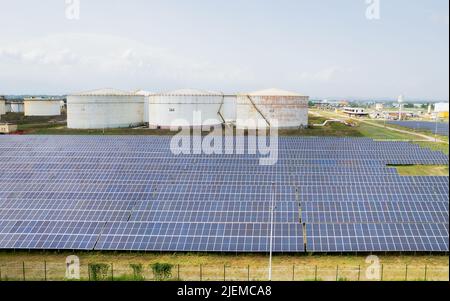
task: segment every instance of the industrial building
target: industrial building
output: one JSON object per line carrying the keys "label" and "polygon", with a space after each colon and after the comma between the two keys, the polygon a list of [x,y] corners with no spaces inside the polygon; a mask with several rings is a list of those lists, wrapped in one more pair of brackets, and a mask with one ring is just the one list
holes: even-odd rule
{"label": "industrial building", "polygon": [[369,113],[363,108],[354,108],[346,107],[348,108],[344,108],[343,111],[344,113],[352,117],[364,117],[369,116]]}
{"label": "industrial building", "polygon": [[225,95],[222,93],[198,90],[191,89],[175,90],[168,93],[153,95],[149,97],[149,124],[150,128],[165,128],[187,126],[195,127],[206,126],[212,126],[224,123],[226,120],[223,114],[225,99]]}
{"label": "industrial building", "polygon": [[16,132],[18,128],[17,125],[8,123],[0,123],[0,134],[8,134]]}
{"label": "industrial building", "polygon": [[449,104],[448,102],[446,103],[436,103],[435,106],[435,113],[437,117],[442,118],[448,118],[449,116]]}
{"label": "industrial building", "polygon": [[6,114],[6,101],[4,97],[2,96],[0,96],[0,116]]}
{"label": "industrial building", "polygon": [[92,91],[73,94],[67,97],[67,118],[68,128],[75,129],[94,129],[117,128],[123,128],[141,125],[144,123],[144,110],[145,96],[134,93],[112,89],[103,89]]}
{"label": "industrial building", "polygon": [[24,102],[20,100],[9,100],[7,101],[6,102],[6,113],[23,113],[24,111]]}
{"label": "industrial building", "polygon": [[237,96],[236,115],[236,126],[240,129],[251,129],[258,125],[265,125],[269,127],[275,126],[270,122],[277,119],[279,128],[299,128],[308,126],[308,107],[309,97],[301,95],[297,93],[274,89],[270,89],[246,94],[241,94]]}
{"label": "industrial building", "polygon": [[377,103],[375,106],[375,110],[378,111],[382,111],[384,108],[384,104],[382,103]]}
{"label": "industrial building", "polygon": [[61,99],[52,99],[32,98],[28,98],[24,100],[24,116],[61,116]]}

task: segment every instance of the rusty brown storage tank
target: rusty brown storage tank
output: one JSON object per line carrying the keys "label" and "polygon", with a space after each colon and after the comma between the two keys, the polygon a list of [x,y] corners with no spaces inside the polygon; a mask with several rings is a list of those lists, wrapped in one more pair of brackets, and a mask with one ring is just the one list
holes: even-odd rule
{"label": "rusty brown storage tank", "polygon": [[254,128],[258,125],[268,127],[276,127],[284,129],[308,127],[308,107],[309,97],[293,92],[285,91],[277,89],[270,89],[251,93],[237,95],[237,104],[236,125],[238,129],[250,129]]}

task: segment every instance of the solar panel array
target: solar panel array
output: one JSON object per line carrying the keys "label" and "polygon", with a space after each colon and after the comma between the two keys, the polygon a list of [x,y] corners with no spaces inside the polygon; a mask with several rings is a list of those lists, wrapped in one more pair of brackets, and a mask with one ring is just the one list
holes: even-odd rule
{"label": "solar panel array", "polygon": [[390,121],[389,124],[397,125],[400,126],[405,127],[416,130],[426,130],[430,131],[434,134],[436,134],[449,137],[449,124],[440,122],[440,123],[431,122],[413,121]]}
{"label": "solar panel array", "polygon": [[171,137],[119,136],[2,136],[0,142],[0,249],[37,249],[158,251],[269,252],[272,223],[273,225],[273,251],[279,252],[448,251],[449,190],[447,177],[403,177],[387,164],[431,164],[448,165],[448,156],[412,144],[400,142],[376,142],[369,139],[351,138],[280,138],[278,142],[278,163],[272,166],[259,165],[260,155],[247,153],[252,148],[251,138],[233,139],[237,149],[247,151],[226,155],[174,155],[170,150]]}

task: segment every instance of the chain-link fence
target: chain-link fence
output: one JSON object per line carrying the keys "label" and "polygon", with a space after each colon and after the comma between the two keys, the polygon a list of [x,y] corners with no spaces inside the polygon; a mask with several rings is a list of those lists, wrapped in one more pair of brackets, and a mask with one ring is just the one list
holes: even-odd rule
{"label": "chain-link fence", "polygon": [[[0,281],[7,281],[111,281],[178,281],[268,281],[268,267],[258,266],[180,265],[161,265],[164,270],[159,270],[153,265],[138,264],[120,265],[112,263],[88,264],[76,266],[64,264],[42,262],[38,263],[15,262],[0,264]],[[338,266],[334,267],[310,266],[274,266],[272,272],[272,281],[449,281],[449,266],[429,266],[401,265],[389,264],[376,267],[356,266]]]}

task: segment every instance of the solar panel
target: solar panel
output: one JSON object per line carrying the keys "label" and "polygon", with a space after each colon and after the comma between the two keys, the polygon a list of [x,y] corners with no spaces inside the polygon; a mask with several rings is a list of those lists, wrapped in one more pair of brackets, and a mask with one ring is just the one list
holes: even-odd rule
{"label": "solar panel", "polygon": [[430,131],[434,134],[442,135],[445,136],[449,137],[449,125],[448,123],[434,122],[412,121],[390,121],[387,123],[394,125],[405,127],[416,130],[426,130]]}
{"label": "solar panel", "polygon": [[[314,138],[284,137],[279,139],[278,163],[273,166],[260,166],[258,154],[208,155],[193,155],[175,156],[169,148],[172,137],[117,136],[1,136],[0,141],[0,229],[0,249],[33,249],[237,252],[268,252],[272,207],[274,203],[274,252],[428,251],[448,251],[448,177],[402,177],[389,164],[448,164],[448,155],[405,142],[379,142],[362,138]],[[239,150],[249,149],[251,137],[232,140]]]}
{"label": "solar panel", "polygon": [[449,245],[448,234],[448,224],[412,224],[408,223],[394,224],[359,224],[307,224],[307,249],[313,252],[399,252],[416,252],[435,251],[448,252]]}

